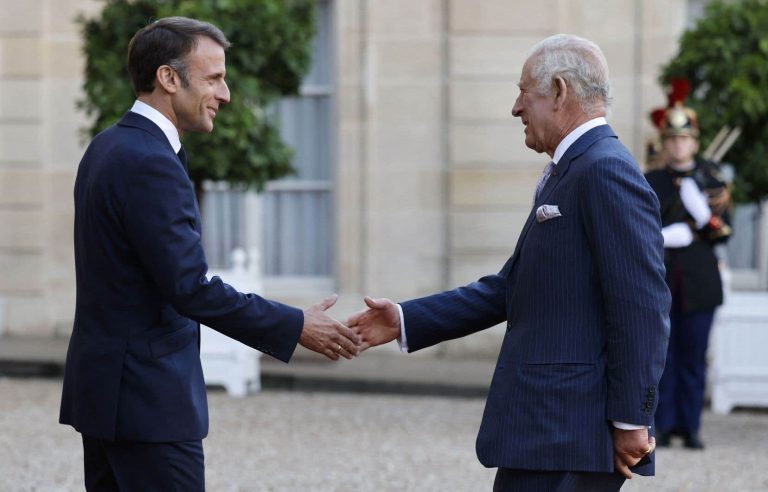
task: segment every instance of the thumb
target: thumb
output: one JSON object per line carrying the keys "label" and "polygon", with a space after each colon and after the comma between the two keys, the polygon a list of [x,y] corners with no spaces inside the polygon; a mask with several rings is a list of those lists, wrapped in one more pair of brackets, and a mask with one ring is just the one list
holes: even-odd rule
{"label": "thumb", "polygon": [[386,307],[388,299],[374,299],[369,296],[364,296],[364,300],[367,306],[372,309],[382,309]]}
{"label": "thumb", "polygon": [[338,294],[331,294],[333,295],[327,297],[321,301],[315,306],[319,307],[323,312],[331,307],[337,302],[338,298]]}

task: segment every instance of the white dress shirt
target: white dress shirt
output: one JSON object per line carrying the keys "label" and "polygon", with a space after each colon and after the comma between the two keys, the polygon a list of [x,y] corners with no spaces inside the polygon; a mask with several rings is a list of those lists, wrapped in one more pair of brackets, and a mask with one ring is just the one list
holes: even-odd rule
{"label": "white dress shirt", "polygon": [[136,100],[130,111],[139,114],[149,119],[154,123],[162,130],[172,147],[175,153],[179,152],[181,148],[181,144],[178,130],[172,122],[160,112],[151,106],[139,100]]}

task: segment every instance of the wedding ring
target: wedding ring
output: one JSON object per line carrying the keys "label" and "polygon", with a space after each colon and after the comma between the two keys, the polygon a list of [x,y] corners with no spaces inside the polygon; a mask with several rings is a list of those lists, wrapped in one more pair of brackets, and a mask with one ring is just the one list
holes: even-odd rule
{"label": "wedding ring", "polygon": [[342,351],[342,347],[339,343],[339,345],[337,345],[337,351],[340,352]]}

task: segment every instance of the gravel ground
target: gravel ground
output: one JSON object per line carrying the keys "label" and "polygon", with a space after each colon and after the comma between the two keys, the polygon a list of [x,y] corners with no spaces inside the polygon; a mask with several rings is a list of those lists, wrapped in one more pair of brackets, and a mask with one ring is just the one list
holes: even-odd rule
{"label": "gravel ground", "polygon": [[[483,468],[474,457],[474,440],[483,409],[483,400],[271,391],[241,399],[230,399],[222,391],[210,394],[211,434],[205,441],[208,491],[491,491],[494,471]],[[52,380],[0,379],[0,491],[59,491],[82,490],[81,446],[78,434],[70,428],[56,424],[61,382]],[[622,489],[628,491],[755,492],[768,490],[768,412],[738,412],[726,417],[707,414],[704,420],[705,437],[709,447],[705,452],[691,452],[676,448],[658,452],[658,477],[651,479],[636,477]]]}

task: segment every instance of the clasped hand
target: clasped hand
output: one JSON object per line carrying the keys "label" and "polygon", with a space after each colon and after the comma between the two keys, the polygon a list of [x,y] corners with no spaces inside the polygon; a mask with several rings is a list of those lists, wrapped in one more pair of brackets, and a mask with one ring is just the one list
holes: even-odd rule
{"label": "clasped hand", "polygon": [[325,311],[334,305],[339,297],[335,294],[308,308],[304,312],[304,323],[302,332],[299,339],[299,344],[313,351],[324,355],[328,358],[335,361],[342,357],[350,359],[358,355],[361,350],[360,345],[361,339],[355,332],[343,324],[329,316]]}
{"label": "clasped hand", "polygon": [[304,326],[299,342],[304,347],[324,355],[332,360],[337,360],[341,357],[351,359],[368,348],[386,343],[396,339],[400,336],[400,316],[398,307],[394,302],[386,298],[374,299],[366,296],[364,300],[368,308],[352,315],[342,323],[330,317],[325,311],[336,303],[338,296],[334,294],[304,311]]}

